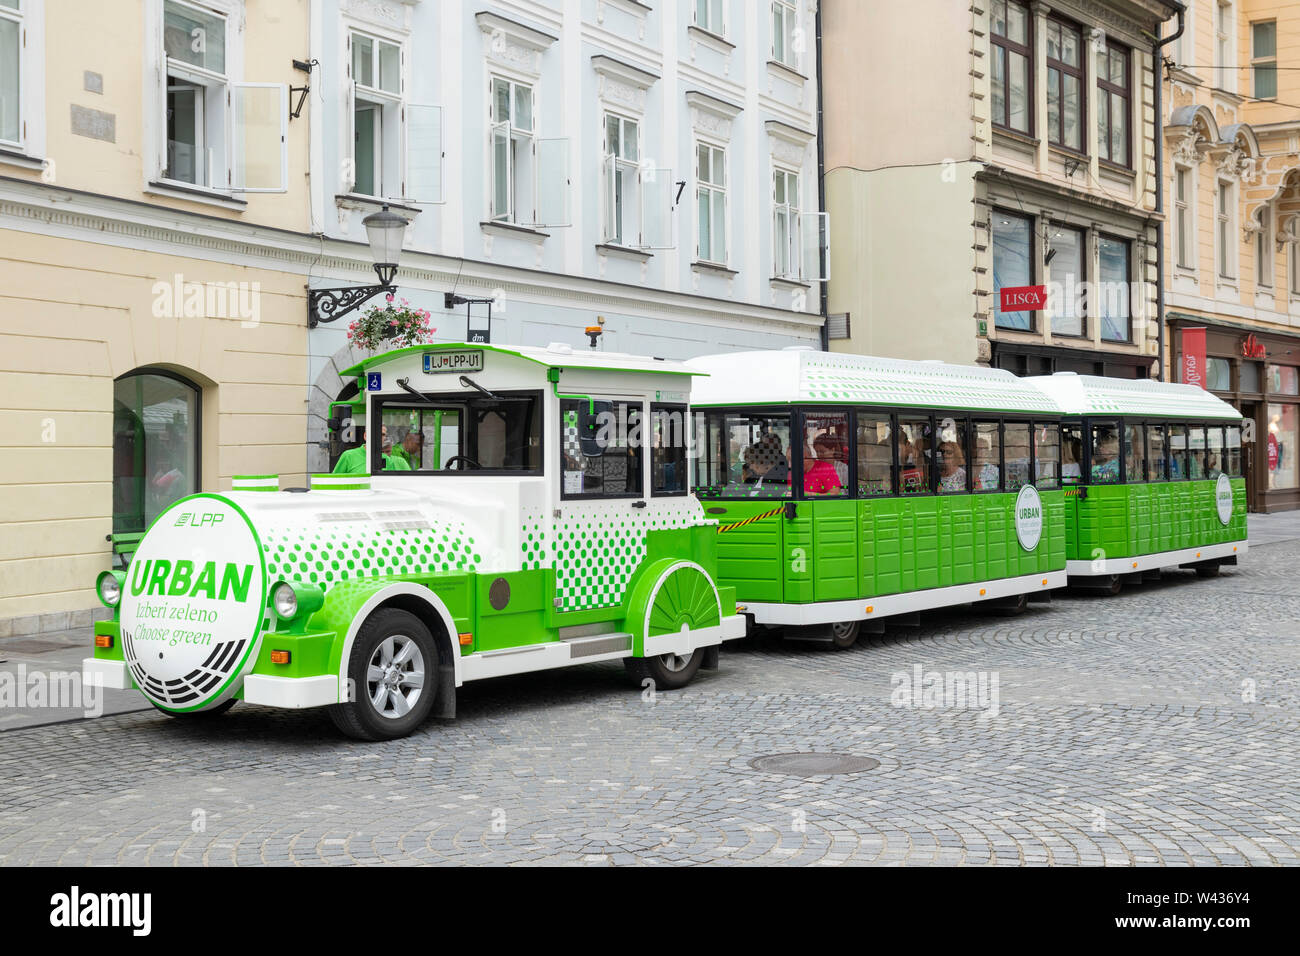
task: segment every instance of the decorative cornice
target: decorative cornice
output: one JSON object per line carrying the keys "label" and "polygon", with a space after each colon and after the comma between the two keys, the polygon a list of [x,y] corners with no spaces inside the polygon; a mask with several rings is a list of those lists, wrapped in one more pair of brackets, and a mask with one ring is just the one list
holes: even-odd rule
{"label": "decorative cornice", "polygon": [[487,39],[487,56],[492,61],[536,75],[541,73],[541,55],[559,38],[487,10],[475,14],[476,24]]}
{"label": "decorative cornice", "polygon": [[339,12],[354,19],[389,29],[401,31],[410,31],[410,7],[421,0],[339,0]]}
{"label": "decorative cornice", "polygon": [[744,108],[698,91],[690,91],[684,96],[691,112],[692,126],[698,131],[717,136],[725,140],[730,140],[734,119]]}
{"label": "decorative cornice", "polygon": [[603,54],[591,56],[591,62],[594,70],[603,77],[609,77],[623,82],[644,91],[648,89],[661,78],[658,75]]}

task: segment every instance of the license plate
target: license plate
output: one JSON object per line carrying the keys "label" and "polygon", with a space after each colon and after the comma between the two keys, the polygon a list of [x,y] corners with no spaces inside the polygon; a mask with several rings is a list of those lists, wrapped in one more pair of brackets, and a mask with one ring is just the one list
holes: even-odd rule
{"label": "license plate", "polygon": [[449,352],[425,353],[423,357],[423,371],[430,374],[437,373],[460,372],[481,372],[484,367],[483,352],[478,350]]}

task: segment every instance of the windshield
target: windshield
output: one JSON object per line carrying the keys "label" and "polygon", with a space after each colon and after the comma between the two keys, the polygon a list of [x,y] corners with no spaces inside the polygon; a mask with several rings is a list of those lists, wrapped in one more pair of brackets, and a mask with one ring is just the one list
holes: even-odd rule
{"label": "windshield", "polygon": [[499,394],[493,398],[431,395],[429,403],[397,398],[379,402],[377,414],[383,455],[381,472],[455,473],[467,470],[516,474],[542,474],[540,395],[532,394]]}

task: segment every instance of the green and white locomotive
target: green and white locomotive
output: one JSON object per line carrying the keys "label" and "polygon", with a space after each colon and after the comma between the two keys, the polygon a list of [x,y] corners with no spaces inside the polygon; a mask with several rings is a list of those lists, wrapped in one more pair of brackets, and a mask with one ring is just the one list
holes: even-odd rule
{"label": "green and white locomotive", "polygon": [[428,715],[454,716],[456,688],[467,681],[607,660],[624,660],[631,674],[667,690],[685,685],[702,666],[716,666],[717,646],[745,633],[732,588],[717,584],[717,524],[688,491],[686,429],[693,370],[683,364],[553,345],[543,348],[438,345],[387,352],[347,370],[363,387],[369,473],[312,476],[310,490],[280,491],[275,475],[235,478],[231,493],[193,495],[174,504],[155,519],[126,570],[103,572],[96,587],[115,617],[95,625],[95,655],[84,663],[88,679],[111,688],[137,688],[158,709],[177,716],[220,712],[238,700],[288,709],[327,706],[340,730],[359,739],[387,739],[410,733]]}

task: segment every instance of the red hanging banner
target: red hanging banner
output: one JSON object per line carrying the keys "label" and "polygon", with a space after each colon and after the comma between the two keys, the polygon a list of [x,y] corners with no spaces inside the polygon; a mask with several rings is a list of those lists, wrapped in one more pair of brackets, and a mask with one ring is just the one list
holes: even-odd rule
{"label": "red hanging banner", "polygon": [[1181,335],[1182,345],[1182,362],[1180,382],[1205,388],[1207,371],[1206,352],[1206,327],[1183,328]]}

